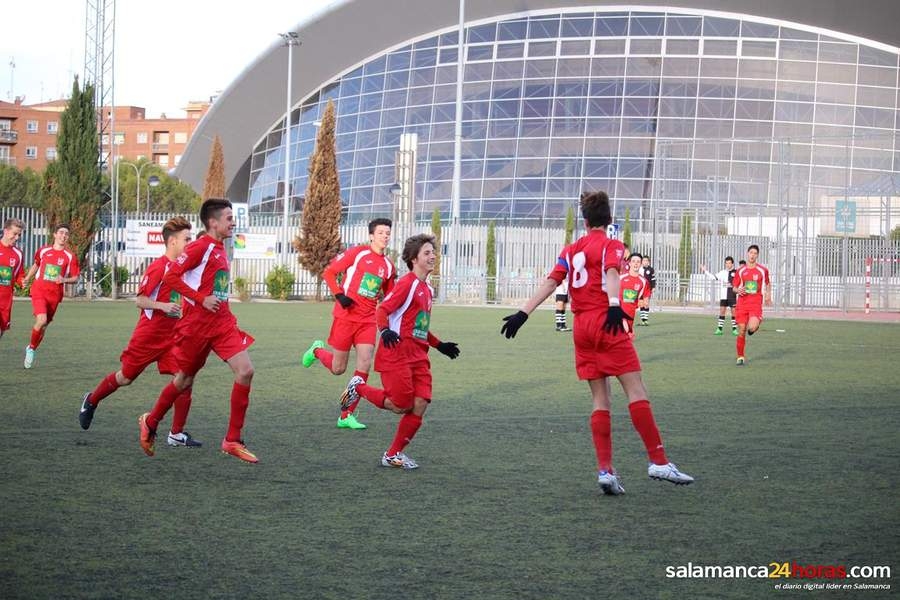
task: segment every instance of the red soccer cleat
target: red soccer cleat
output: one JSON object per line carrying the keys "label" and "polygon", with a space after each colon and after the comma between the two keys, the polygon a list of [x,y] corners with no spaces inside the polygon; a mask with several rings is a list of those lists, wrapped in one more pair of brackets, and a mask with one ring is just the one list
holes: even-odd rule
{"label": "red soccer cleat", "polygon": [[151,413],[144,413],[139,417],[138,421],[140,429],[140,445],[145,454],[149,456],[154,456],[155,452],[155,443],[156,433],[155,429],[150,428],[146,421],[150,414]]}
{"label": "red soccer cleat", "polygon": [[247,462],[252,463],[257,463],[260,461],[253,453],[248,450],[242,441],[234,442],[223,440],[221,446],[221,451],[226,454],[228,454]]}

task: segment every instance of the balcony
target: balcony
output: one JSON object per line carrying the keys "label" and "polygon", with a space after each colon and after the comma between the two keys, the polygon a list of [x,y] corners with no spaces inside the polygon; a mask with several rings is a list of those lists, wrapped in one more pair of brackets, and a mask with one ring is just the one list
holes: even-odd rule
{"label": "balcony", "polygon": [[17,143],[17,139],[18,135],[16,130],[0,130],[0,143],[13,144]]}
{"label": "balcony", "polygon": [[152,145],[152,153],[168,153],[168,143],[160,143],[154,142]]}

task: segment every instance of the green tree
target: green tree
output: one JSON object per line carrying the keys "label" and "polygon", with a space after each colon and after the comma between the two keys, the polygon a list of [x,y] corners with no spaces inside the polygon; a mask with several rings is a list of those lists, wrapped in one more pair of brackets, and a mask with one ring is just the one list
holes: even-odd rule
{"label": "green tree", "polygon": [[224,198],[226,193],[224,154],[220,138],[217,134],[214,139],[203,189],[202,197],[204,200],[210,198]]}
{"label": "green tree", "polygon": [[432,272],[431,277],[432,284],[437,296],[440,285],[442,239],[441,216],[440,208],[435,207],[432,214],[431,229],[436,241],[436,249],[435,266]]}
{"label": "green tree", "polygon": [[335,151],[335,112],[333,102],[329,99],[318,131],[315,149],[310,159],[308,182],[302,216],[301,236],[295,237],[293,244],[298,251],[300,264],[317,279],[316,300],[320,301],[322,297],[322,274],[326,266],[341,249],[340,226],[342,206]]}
{"label": "green tree", "polygon": [[57,138],[57,159],[48,165],[44,176],[45,211],[50,229],[58,223],[67,223],[70,228],[70,243],[82,264],[99,223],[98,213],[105,200],[99,166],[99,155],[96,111],[94,101],[94,86],[89,82],[81,89],[76,75],[73,83],[72,92],[66,108],[61,114],[59,132]]}
{"label": "green tree", "polygon": [[43,182],[42,175],[28,167],[21,171],[14,167],[0,163],[0,206],[25,206],[39,209],[43,209],[43,194],[42,190]]}
{"label": "green tree", "polygon": [[565,232],[564,245],[567,246],[572,243],[574,232],[575,221],[574,210],[572,206],[569,206],[567,210],[565,225]]}
{"label": "green tree", "polygon": [[630,222],[630,207],[626,207],[625,212],[623,230],[623,237],[622,242],[629,248],[631,248],[632,240],[632,230]]}
{"label": "green tree", "polygon": [[692,259],[692,217],[690,213],[686,212],[682,215],[681,228],[681,233],[678,256],[679,286],[679,300],[684,303],[690,279]]}
{"label": "green tree", "polygon": [[[150,191],[150,211],[158,212],[196,213],[201,203],[200,197],[190,186],[168,176],[163,168],[153,164],[148,164],[148,160],[142,159],[135,163],[118,162],[119,178],[118,191],[120,212],[147,212],[148,185],[146,180],[153,174],[159,179],[159,184]],[[141,174],[140,199],[138,199],[137,173],[131,164],[135,165]]]}
{"label": "green tree", "polygon": [[495,224],[493,220],[489,222],[487,236],[486,247],[486,265],[487,287],[487,301],[490,303],[496,302],[497,268],[496,242],[495,237]]}

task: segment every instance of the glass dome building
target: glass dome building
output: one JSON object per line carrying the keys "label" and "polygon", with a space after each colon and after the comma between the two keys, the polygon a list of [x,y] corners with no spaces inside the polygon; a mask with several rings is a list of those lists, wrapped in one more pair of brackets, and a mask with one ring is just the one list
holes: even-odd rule
{"label": "glass dome building", "polygon": [[[754,183],[729,187],[734,205],[772,203],[780,188],[775,179],[814,183],[817,188],[864,187],[899,175],[897,34],[879,22],[898,11],[892,3],[874,2],[868,16],[829,20],[830,3],[759,3],[761,14],[740,14],[741,3],[718,2],[719,12],[689,5],[628,7],[581,2],[470,2],[466,14],[460,123],[459,217],[464,223],[498,219],[517,224],[560,222],[583,189],[606,189],[619,208],[642,209],[650,199],[664,159],[678,166],[679,192],[666,200],[684,204],[707,203],[710,179],[726,178]],[[335,102],[336,145],[342,197],[350,221],[391,213],[401,134],[416,134],[414,218],[427,221],[435,207],[447,216],[451,210],[459,53],[457,4],[432,1],[410,4],[411,14],[395,14],[389,1],[341,2],[297,29],[304,46],[295,49],[293,79],[300,81],[291,98],[290,195],[296,209],[301,203],[318,124],[328,100]],[[201,180],[211,136],[222,135],[229,167],[229,196],[260,212],[281,212],[284,193],[286,48],[276,43],[221,96],[198,130],[178,170],[186,181]],[[369,15],[389,20],[391,33],[356,43]],[[349,30],[331,36],[332,48],[317,39],[342,19]]]}

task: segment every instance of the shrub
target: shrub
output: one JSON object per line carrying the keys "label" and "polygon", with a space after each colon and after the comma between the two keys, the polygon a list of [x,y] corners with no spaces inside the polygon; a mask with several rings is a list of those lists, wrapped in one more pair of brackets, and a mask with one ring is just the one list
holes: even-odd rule
{"label": "shrub", "polygon": [[272,269],[267,276],[265,281],[268,293],[273,299],[286,300],[292,290],[295,280],[293,273],[284,266],[279,265]]}
{"label": "shrub", "polygon": [[[109,265],[103,264],[97,271],[95,275],[96,281],[99,282],[103,296],[107,297],[111,296],[112,288],[112,278],[108,276],[111,270]],[[120,265],[117,269],[117,281],[118,289],[121,290],[123,284],[127,282],[130,276],[130,272],[128,268]]]}
{"label": "shrub", "polygon": [[251,297],[249,286],[249,283],[246,278],[240,277],[236,277],[233,281],[234,288],[236,291],[241,302],[246,302],[250,301]]}

